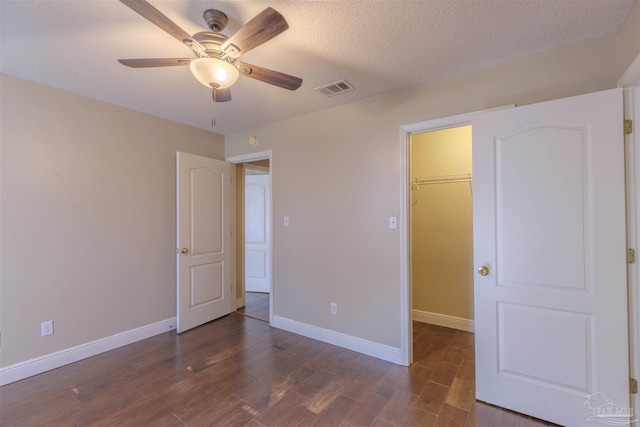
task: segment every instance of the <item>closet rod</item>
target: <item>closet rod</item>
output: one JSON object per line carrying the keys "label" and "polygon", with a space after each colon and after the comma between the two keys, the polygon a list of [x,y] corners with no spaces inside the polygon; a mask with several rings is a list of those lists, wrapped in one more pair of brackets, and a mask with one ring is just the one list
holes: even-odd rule
{"label": "closet rod", "polygon": [[412,183],[415,186],[427,185],[436,184],[443,184],[465,182],[472,182],[472,178],[471,174],[466,175],[448,178],[440,177],[425,177],[413,178]]}

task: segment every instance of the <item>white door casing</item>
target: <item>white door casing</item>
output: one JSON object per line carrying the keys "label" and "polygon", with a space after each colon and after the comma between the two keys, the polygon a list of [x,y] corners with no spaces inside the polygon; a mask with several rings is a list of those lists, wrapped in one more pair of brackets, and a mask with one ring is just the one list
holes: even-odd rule
{"label": "white door casing", "polygon": [[271,289],[270,256],[270,222],[270,178],[268,174],[245,175],[245,290],[249,292],[258,292],[269,293]]}
{"label": "white door casing", "polygon": [[622,90],[613,90],[483,114],[473,119],[474,233],[474,267],[488,266],[489,275],[475,275],[476,367],[476,397],[480,400],[563,425],[590,426],[602,400],[624,409],[629,407],[629,365],[627,315],[624,160],[622,127],[623,113]]}
{"label": "white door casing", "polygon": [[185,153],[178,152],[176,177],[177,235],[177,332],[182,332],[230,313],[233,297],[231,293],[230,266],[230,164],[226,162]]}

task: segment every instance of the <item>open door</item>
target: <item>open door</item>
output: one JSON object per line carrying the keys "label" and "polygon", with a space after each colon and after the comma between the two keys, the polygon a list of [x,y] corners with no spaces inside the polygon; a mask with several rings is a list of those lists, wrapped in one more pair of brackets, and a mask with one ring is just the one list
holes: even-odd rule
{"label": "open door", "polygon": [[476,397],[480,400],[566,426],[593,426],[595,420],[617,425],[630,425],[629,367],[625,222],[625,200],[622,89],[607,91],[483,114],[473,119],[474,235],[476,341]]}
{"label": "open door", "polygon": [[231,292],[230,249],[230,164],[219,160],[178,152],[177,157],[177,318],[177,332],[182,332],[230,313],[233,296]]}

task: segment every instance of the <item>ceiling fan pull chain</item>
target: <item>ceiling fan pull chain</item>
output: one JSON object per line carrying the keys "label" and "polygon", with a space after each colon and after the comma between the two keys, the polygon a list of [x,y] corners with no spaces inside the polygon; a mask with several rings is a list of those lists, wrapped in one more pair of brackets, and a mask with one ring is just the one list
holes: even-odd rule
{"label": "ceiling fan pull chain", "polygon": [[216,125],[215,109],[216,101],[216,90],[214,89],[212,89],[212,100],[213,98],[212,107],[212,114],[211,127],[215,127]]}

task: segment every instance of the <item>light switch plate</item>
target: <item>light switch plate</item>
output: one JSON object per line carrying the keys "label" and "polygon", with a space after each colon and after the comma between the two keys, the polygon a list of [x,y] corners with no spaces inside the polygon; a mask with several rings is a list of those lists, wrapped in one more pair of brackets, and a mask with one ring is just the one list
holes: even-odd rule
{"label": "light switch plate", "polygon": [[397,229],[397,218],[393,216],[391,217],[389,217],[389,229],[393,230]]}

